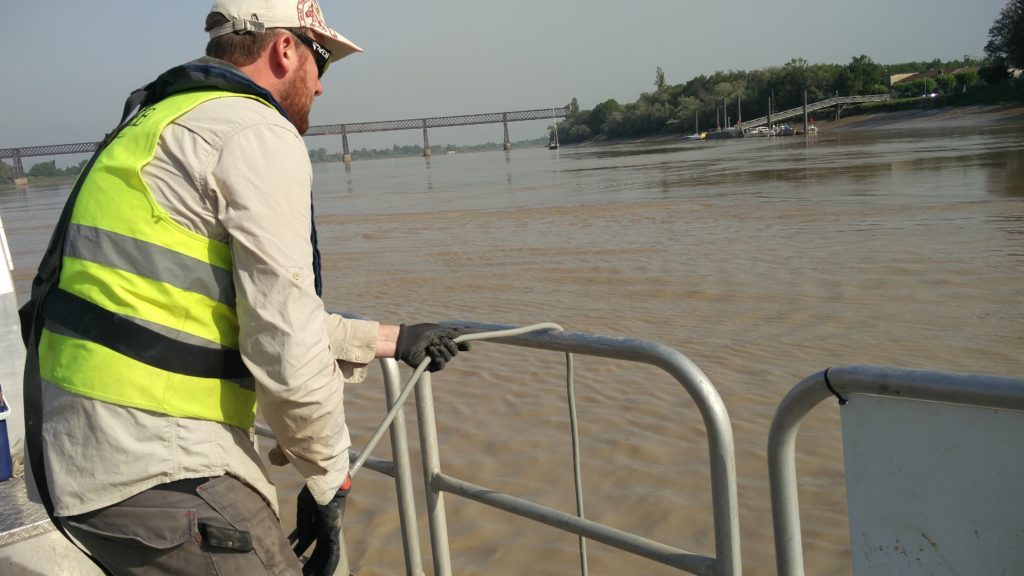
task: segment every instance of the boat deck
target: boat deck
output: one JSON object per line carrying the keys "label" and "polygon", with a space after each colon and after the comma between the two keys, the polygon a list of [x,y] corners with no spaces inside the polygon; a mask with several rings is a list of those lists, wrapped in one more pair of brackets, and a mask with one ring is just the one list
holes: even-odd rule
{"label": "boat deck", "polygon": [[29,500],[23,478],[13,478],[0,483],[0,501],[3,505],[0,509],[0,548],[55,530],[48,518],[42,505]]}

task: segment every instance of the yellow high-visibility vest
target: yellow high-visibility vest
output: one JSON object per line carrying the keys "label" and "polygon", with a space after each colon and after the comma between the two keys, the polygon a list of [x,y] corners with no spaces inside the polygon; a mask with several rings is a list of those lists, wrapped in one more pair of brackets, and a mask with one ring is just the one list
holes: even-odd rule
{"label": "yellow high-visibility vest", "polygon": [[52,307],[48,296],[44,309],[50,308],[39,346],[41,378],[68,391],[99,400],[175,416],[212,420],[247,429],[253,425],[256,408],[254,380],[241,363],[230,246],[184,228],[158,205],[141,176],[142,169],[152,160],[161,133],[169,123],[204,102],[221,97],[247,97],[271,106],[256,96],[218,90],[196,90],[172,95],[140,111],[99,156],[85,178],[72,212],[63,254],[61,275]]}

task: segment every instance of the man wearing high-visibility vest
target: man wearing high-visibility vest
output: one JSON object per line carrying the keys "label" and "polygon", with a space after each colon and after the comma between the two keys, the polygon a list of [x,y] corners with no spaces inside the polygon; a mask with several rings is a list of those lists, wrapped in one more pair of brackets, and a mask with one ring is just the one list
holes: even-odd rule
{"label": "man wearing high-visibility vest", "polygon": [[[302,136],[328,64],[362,49],[327,26],[316,0],[215,0],[205,24],[210,36],[206,57],[169,70],[129,98],[121,124],[106,139],[73,190],[33,286],[33,298],[23,311],[23,324],[33,357],[26,372],[26,406],[32,376],[43,417],[28,415],[30,435],[37,425],[42,448],[29,458],[49,510],[61,526],[107,570],[119,574],[333,574],[339,568],[338,531],[348,488],[349,438],[343,407],[344,384],[361,380],[373,358],[395,357],[415,366],[428,357],[434,372],[464,348],[452,341],[459,332],[432,324],[388,325],[325,313],[311,201],[312,170]],[[278,521],[277,494],[252,442],[256,405],[278,438],[277,452],[306,478],[297,506],[299,546],[293,551]],[[317,544],[304,567],[295,556],[313,540]]]}

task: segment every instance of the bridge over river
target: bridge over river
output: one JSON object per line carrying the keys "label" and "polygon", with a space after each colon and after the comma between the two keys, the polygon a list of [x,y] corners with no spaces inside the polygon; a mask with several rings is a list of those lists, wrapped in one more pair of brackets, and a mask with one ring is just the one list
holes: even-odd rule
{"label": "bridge over river", "polygon": [[[310,127],[305,136],[321,136],[342,135],[343,157],[346,162],[351,161],[348,139],[349,134],[367,133],[404,130],[422,130],[424,155],[429,157],[430,151],[428,129],[433,128],[502,123],[504,130],[503,146],[505,150],[511,149],[508,131],[508,122],[565,118],[569,112],[569,106],[550,108],[426,118],[320,125]],[[844,105],[885,101],[892,97],[888,94],[836,97],[808,104],[799,107],[786,110],[737,124],[741,131],[803,115],[806,126],[807,115],[811,112],[825,108],[835,107],[837,116]],[[91,153],[98,148],[99,142],[51,145],[0,149],[0,159],[12,159],[16,184],[27,184],[22,158],[37,156],[51,156],[69,154]]]}
{"label": "bridge over river", "polygon": [[[403,130],[422,130],[424,142],[424,156],[430,156],[430,150],[428,129],[435,128],[502,123],[504,130],[503,146],[506,151],[511,149],[508,131],[508,122],[536,120],[553,120],[557,118],[565,118],[569,112],[568,106],[550,108],[438,117],[310,126],[305,136],[321,136],[342,135],[343,157],[347,163],[351,160],[348,141],[348,134],[381,132]],[[78,143],[0,149],[0,159],[12,159],[16,184],[26,184],[27,180],[22,161],[25,157],[50,156],[72,154],[91,153],[98,149],[99,142]]]}

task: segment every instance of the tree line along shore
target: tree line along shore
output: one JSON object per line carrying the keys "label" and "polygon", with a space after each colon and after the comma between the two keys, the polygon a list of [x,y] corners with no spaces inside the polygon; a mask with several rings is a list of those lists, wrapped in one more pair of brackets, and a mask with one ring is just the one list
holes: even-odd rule
{"label": "tree line along shore", "polygon": [[[656,70],[653,91],[642,93],[634,103],[621,104],[613,99],[599,103],[592,109],[582,109],[574,98],[568,117],[557,126],[559,142],[563,144],[693,133],[730,127],[743,118],[754,118],[803,105],[805,92],[808,103],[840,96],[890,94],[893,100],[844,107],[843,115],[983,105],[1024,104],[1024,79],[1016,78],[1005,69],[994,68],[974,60],[918,62],[882,65],[863,55],[855,57],[847,66],[831,64],[810,64],[799,57],[781,66],[752,71],[721,71],[711,75],[701,75],[681,84],[668,84],[660,67]],[[817,121],[831,119],[836,113],[832,110],[820,110],[810,116]],[[897,72],[917,78],[905,83],[889,83]]]}

